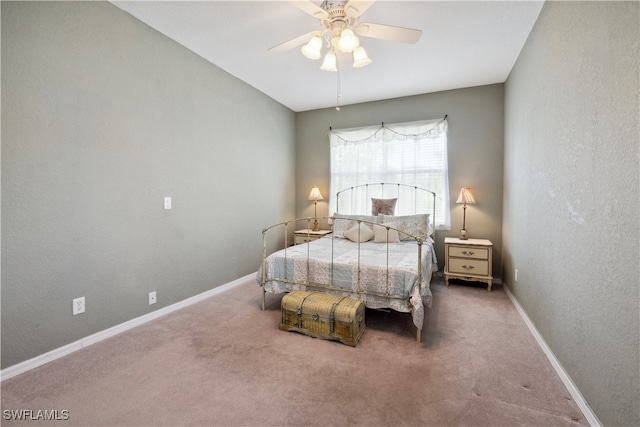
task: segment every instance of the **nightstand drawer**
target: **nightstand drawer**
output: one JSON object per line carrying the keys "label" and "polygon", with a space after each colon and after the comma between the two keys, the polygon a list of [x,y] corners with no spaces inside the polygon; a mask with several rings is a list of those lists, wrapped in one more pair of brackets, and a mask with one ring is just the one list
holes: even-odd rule
{"label": "nightstand drawer", "polygon": [[313,241],[318,239],[318,237],[317,236],[313,236],[307,237],[305,234],[304,236],[300,235],[295,235],[294,238],[294,244],[296,245]]}
{"label": "nightstand drawer", "polygon": [[298,230],[294,232],[294,244],[296,245],[311,242],[318,239],[323,237],[331,233],[331,230],[315,230],[305,229],[303,230]]}
{"label": "nightstand drawer", "polygon": [[[484,276],[488,275],[489,271],[489,265],[487,260],[466,259],[456,258],[451,258],[451,256],[448,260],[448,272],[454,273],[465,274],[479,275]],[[450,248],[450,250],[454,248]]]}
{"label": "nightstand drawer", "polygon": [[470,258],[474,259],[489,260],[489,250],[486,248],[468,247],[449,246],[449,251],[448,256],[453,257]]}

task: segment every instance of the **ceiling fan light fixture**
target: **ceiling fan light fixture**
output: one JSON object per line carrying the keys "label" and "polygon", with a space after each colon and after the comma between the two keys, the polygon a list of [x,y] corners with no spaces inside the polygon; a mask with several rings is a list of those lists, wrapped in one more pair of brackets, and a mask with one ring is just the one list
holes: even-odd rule
{"label": "ceiling fan light fixture", "polygon": [[325,71],[328,71],[337,72],[337,59],[334,51],[330,50],[325,56],[322,66],[320,68]]}
{"label": "ceiling fan light fixture", "polygon": [[314,60],[318,60],[321,56],[322,40],[318,35],[312,37],[309,42],[302,47],[302,53],[308,58]]}
{"label": "ceiling fan light fixture", "polygon": [[[361,16],[371,5],[375,0],[298,0],[290,2],[301,10],[317,19],[323,30],[315,30],[268,49],[272,51],[279,52],[305,44],[301,50],[306,57],[315,60],[320,59],[325,47],[330,51],[325,54],[321,70],[338,72],[338,59],[335,53],[350,53],[353,57],[353,67],[357,68],[366,66],[372,62],[360,43],[356,34],[363,37],[380,39],[412,44],[417,42],[422,34],[422,30],[380,24],[366,23],[358,23]],[[340,72],[344,68],[340,62]],[[344,60],[341,55],[340,61]]]}
{"label": "ceiling fan light fixture", "polygon": [[359,40],[351,29],[348,28],[343,30],[340,36],[338,43],[338,47],[342,52],[349,53],[353,52],[359,45]]}
{"label": "ceiling fan light fixture", "polygon": [[371,63],[371,59],[367,56],[366,52],[362,46],[358,46],[354,51],[353,54],[354,64],[353,62],[353,67],[357,68],[365,66]]}

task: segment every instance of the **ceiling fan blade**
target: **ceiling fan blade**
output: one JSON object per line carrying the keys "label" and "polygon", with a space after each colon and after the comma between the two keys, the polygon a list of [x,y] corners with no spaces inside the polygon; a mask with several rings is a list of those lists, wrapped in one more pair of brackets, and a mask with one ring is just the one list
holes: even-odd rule
{"label": "ceiling fan blade", "polygon": [[376,0],[350,0],[344,7],[345,12],[349,17],[356,18],[362,15],[372,4]]}
{"label": "ceiling fan blade", "polygon": [[422,34],[421,30],[398,27],[380,24],[364,23],[360,23],[355,29],[358,34],[367,37],[382,39],[412,44],[417,42],[420,38]]}
{"label": "ceiling fan blade", "polygon": [[292,4],[301,10],[319,19],[326,19],[329,15],[325,10],[308,0],[289,0]]}
{"label": "ceiling fan blade", "polygon": [[308,42],[314,35],[318,35],[322,32],[318,31],[312,31],[312,32],[302,35],[290,40],[275,46],[268,49],[268,51],[273,52],[282,52],[294,48]]}

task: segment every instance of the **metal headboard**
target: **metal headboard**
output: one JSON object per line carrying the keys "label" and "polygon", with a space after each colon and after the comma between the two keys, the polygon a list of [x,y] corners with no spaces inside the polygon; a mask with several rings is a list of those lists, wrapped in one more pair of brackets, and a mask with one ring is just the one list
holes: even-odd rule
{"label": "metal headboard", "polygon": [[[367,215],[370,214],[371,198],[397,198],[396,215],[404,215],[426,213],[430,213],[432,226],[431,234],[435,234],[436,193],[427,189],[412,185],[397,183],[371,183],[358,185],[341,190],[336,193],[336,212],[343,213]],[[353,212],[354,208],[358,204],[366,207],[370,211],[365,211]]]}

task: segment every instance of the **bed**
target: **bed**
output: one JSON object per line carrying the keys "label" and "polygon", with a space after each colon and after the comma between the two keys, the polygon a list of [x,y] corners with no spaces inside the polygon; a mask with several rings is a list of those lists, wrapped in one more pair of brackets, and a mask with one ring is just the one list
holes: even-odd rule
{"label": "bed", "polygon": [[[432,297],[430,286],[432,273],[438,269],[433,240],[435,209],[435,193],[419,187],[400,184],[380,183],[351,187],[337,193],[336,212],[333,216],[318,218],[330,223],[332,234],[294,246],[289,245],[289,234],[303,226],[310,230],[313,218],[301,218],[273,225],[263,230],[263,258],[256,279],[263,292],[262,310],[265,310],[265,293],[278,294],[298,290],[315,290],[362,300],[370,309],[388,309],[411,314],[416,328],[416,340],[420,343],[425,307],[431,307]],[[268,240],[284,236],[284,248],[267,255]],[[363,206],[367,206],[372,211],[362,213]],[[357,208],[361,213],[352,213]]]}

